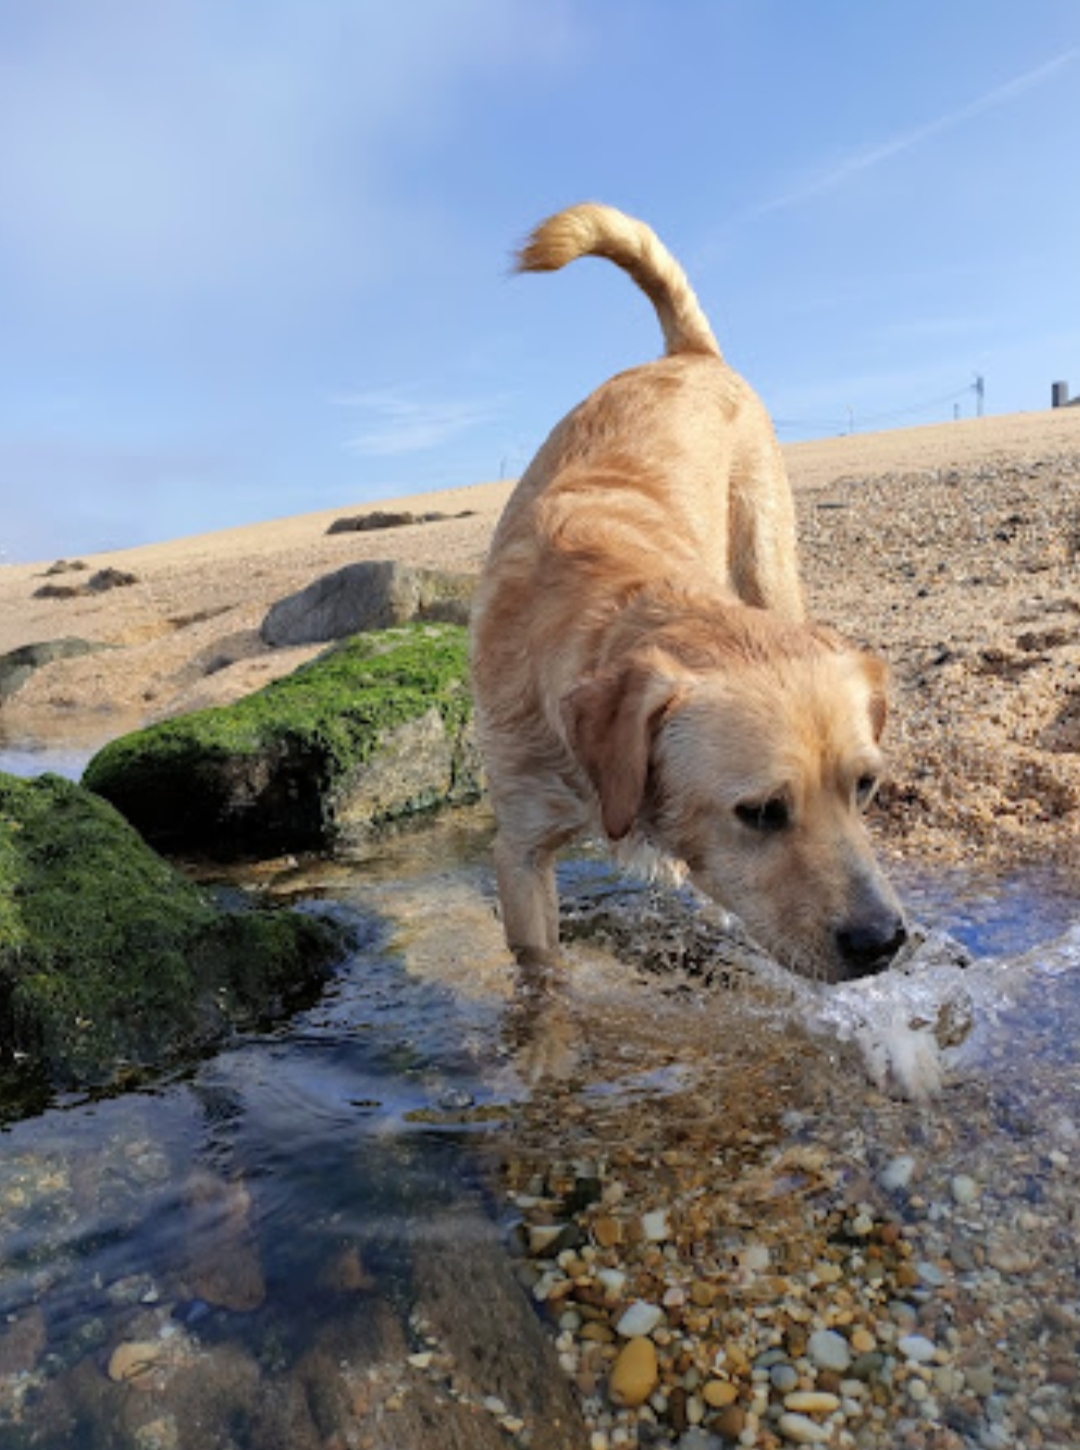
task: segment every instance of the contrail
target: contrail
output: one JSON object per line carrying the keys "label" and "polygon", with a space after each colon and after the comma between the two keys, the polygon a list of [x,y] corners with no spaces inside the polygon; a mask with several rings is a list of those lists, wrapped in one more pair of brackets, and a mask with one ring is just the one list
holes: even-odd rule
{"label": "contrail", "polygon": [[796,205],[841,186],[854,177],[943,132],[997,107],[1034,88],[1080,56],[1080,47],[1073,47],[1054,58],[998,86],[972,101],[870,148],[855,153],[835,166],[780,196],[752,208],[748,215],[757,216]]}

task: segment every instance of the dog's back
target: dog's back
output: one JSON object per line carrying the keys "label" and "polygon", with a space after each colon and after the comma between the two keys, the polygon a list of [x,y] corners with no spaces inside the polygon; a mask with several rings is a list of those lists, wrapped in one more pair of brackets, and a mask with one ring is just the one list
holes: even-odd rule
{"label": "dog's back", "polygon": [[654,577],[658,570],[686,577],[689,570],[699,585],[725,590],[747,602],[800,618],[804,610],[795,562],[794,517],[783,463],[766,410],[750,386],[726,362],[684,271],[649,226],[607,205],[583,202],[542,221],[517,255],[519,271],[555,271],[584,256],[603,257],[623,269],[652,301],[665,338],[665,357],[611,377],[556,426],[521,478],[496,529],[480,599],[480,614],[486,614],[494,570],[512,553],[515,588],[528,587],[523,572],[543,558],[562,569],[582,566],[587,558],[614,575]]}

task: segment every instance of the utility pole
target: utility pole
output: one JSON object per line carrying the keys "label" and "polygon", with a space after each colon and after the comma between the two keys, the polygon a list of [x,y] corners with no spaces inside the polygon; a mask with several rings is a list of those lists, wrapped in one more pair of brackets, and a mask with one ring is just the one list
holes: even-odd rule
{"label": "utility pole", "polygon": [[980,419],[984,414],[984,405],[985,381],[982,375],[976,375],[973,386],[976,396],[976,407],[977,415]]}

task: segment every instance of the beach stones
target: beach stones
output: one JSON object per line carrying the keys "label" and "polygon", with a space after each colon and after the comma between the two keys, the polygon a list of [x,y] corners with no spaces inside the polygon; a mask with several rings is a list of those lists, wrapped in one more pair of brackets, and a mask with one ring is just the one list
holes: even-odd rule
{"label": "beach stones", "polygon": [[826,1329],[815,1331],[809,1338],[807,1348],[809,1358],[818,1368],[843,1373],[851,1366],[851,1351],[847,1340],[836,1331]]}
{"label": "beach stones", "polygon": [[615,1327],[618,1334],[626,1338],[634,1338],[649,1335],[665,1318],[662,1307],[639,1300],[632,1303],[620,1317]]}
{"label": "beach stones", "polygon": [[642,1405],[656,1386],[659,1375],[656,1348],[650,1339],[641,1334],[629,1339],[620,1352],[614,1363],[609,1383],[609,1392],[612,1399],[618,1406],[633,1407]]}
{"label": "beach stones", "polygon": [[113,1351],[108,1362],[107,1371],[109,1379],[117,1383],[131,1383],[139,1387],[149,1388],[151,1384],[150,1376],[154,1370],[160,1367],[165,1357],[166,1347],[161,1341],[123,1341]]}

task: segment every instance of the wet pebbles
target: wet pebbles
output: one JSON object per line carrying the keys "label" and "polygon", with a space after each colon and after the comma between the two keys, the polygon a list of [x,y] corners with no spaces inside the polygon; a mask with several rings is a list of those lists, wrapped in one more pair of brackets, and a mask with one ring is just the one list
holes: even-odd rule
{"label": "wet pebbles", "polygon": [[[745,1128],[726,1143],[694,1131],[674,1109],[669,1133],[652,1120],[653,1150],[629,1142],[592,1157],[548,1161],[529,1154],[506,1165],[507,1194],[519,1217],[520,1274],[554,1334],[561,1366],[577,1387],[590,1431],[590,1449],[715,1450],[820,1445],[865,1450],[984,1450],[1075,1446],[1080,1425],[1080,1318],[1072,1229],[1075,1174],[1069,1152],[1002,1143],[994,1158],[972,1152],[973,1122],[905,1123],[903,1112],[882,1101],[870,1124],[816,1123],[813,1143]],[[563,1119],[590,1116],[564,1099]],[[545,1229],[545,1249],[535,1252],[539,1227]],[[889,1136],[898,1140],[896,1152],[881,1151]]]}

